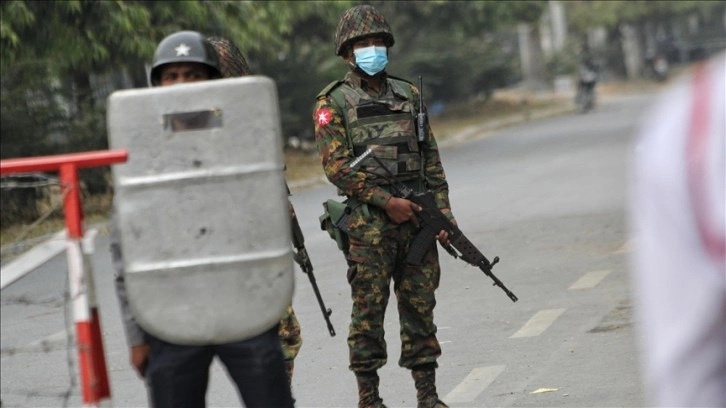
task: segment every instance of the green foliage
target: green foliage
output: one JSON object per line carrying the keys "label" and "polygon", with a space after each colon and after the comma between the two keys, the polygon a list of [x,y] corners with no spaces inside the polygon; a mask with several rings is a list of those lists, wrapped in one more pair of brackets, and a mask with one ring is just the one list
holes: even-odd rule
{"label": "green foliage", "polygon": [[0,81],[0,136],[0,157],[5,158],[34,156],[53,153],[55,149],[48,139],[52,139],[52,135],[60,133],[59,124],[66,120],[67,115],[63,108],[54,97],[58,91],[58,85],[49,85],[49,74],[46,65],[42,63],[27,63],[14,69],[4,69]]}
{"label": "green foliage", "polygon": [[574,41],[569,41],[562,50],[554,52],[546,57],[545,63],[545,67],[547,75],[550,80],[557,76],[568,75],[575,74],[581,62],[581,57],[578,44]]}
{"label": "green foliage", "polygon": [[390,51],[389,72],[413,81],[420,75],[424,78],[424,90],[428,100],[449,101],[490,94],[493,89],[515,81],[519,75],[516,65],[516,37],[508,36],[506,28],[517,22],[526,22],[538,19],[546,5],[546,1],[461,2],[457,1],[401,2],[378,1],[372,3],[387,16],[397,42]]}
{"label": "green foliage", "polygon": [[[38,155],[105,148],[105,99],[111,89],[99,89],[104,78],[122,73],[132,80],[115,86],[146,87],[144,64],[150,61],[157,43],[165,36],[177,30],[196,30],[208,35],[222,35],[234,41],[247,56],[254,72],[273,78],[277,83],[284,133],[312,137],[311,110],[316,94],[331,81],[342,77],[348,68],[343,60],[334,55],[333,37],[338,17],[356,1],[167,1],[77,0],[44,2],[15,0],[0,3],[0,63],[3,92],[1,145],[3,157]],[[496,33],[517,21],[535,22],[547,5],[545,1],[460,2],[456,1],[373,1],[387,17],[396,37],[396,44],[391,51],[390,73],[414,80],[418,74],[425,76],[427,97],[443,100],[467,98],[513,81],[517,76],[515,52],[510,38]]]}
{"label": "green foliage", "polygon": [[[622,37],[622,28],[626,25],[636,28],[637,40],[643,49],[643,56],[654,47],[663,47],[662,51],[669,53],[669,59],[676,61],[686,58],[691,58],[696,53],[706,54],[726,46],[722,19],[726,11],[726,1],[672,1],[652,0],[608,1],[600,0],[590,1],[578,0],[564,2],[570,33],[581,38],[582,43],[592,28],[601,27],[607,31],[607,44],[599,50],[591,50],[613,74],[625,76],[627,72],[623,56]],[[691,17],[699,17],[701,24],[708,25],[713,32],[700,29],[694,34],[687,28]],[[672,42],[669,37],[666,42],[655,44],[654,27],[677,38],[677,44]]]}
{"label": "green foliage", "polygon": [[686,17],[692,13],[707,15],[719,10],[723,16],[724,2],[720,1],[673,1],[651,0],[630,0],[626,1],[596,0],[592,1],[578,0],[565,2],[570,28],[579,33],[586,33],[588,29],[600,26],[611,29],[625,23],[637,23],[647,20],[664,20],[682,17]]}

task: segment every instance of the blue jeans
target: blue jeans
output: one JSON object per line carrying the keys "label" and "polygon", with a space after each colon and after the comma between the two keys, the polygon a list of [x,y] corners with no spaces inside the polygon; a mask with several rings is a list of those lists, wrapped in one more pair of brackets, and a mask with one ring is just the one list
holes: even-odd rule
{"label": "blue jeans", "polygon": [[196,346],[184,346],[172,344],[150,336],[148,340],[151,348],[146,374],[153,408],[201,408],[206,406],[205,399],[209,376],[209,369],[214,357],[218,356],[236,386],[246,408],[289,408],[294,406],[278,336],[278,327],[276,326],[262,334],[247,340],[218,345]]}

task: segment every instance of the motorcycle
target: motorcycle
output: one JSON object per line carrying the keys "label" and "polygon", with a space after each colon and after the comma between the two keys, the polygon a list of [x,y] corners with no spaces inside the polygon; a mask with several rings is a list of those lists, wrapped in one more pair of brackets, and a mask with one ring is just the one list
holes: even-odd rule
{"label": "motorcycle", "polygon": [[647,71],[649,77],[659,82],[662,82],[668,79],[668,73],[669,69],[668,60],[664,54],[660,53],[654,55],[650,52],[645,58],[646,67]]}
{"label": "motorcycle", "polygon": [[592,66],[587,65],[582,67],[581,66],[579,77],[577,91],[575,97],[575,105],[579,113],[585,113],[593,109],[595,105],[595,86],[597,81],[598,75],[597,71]]}

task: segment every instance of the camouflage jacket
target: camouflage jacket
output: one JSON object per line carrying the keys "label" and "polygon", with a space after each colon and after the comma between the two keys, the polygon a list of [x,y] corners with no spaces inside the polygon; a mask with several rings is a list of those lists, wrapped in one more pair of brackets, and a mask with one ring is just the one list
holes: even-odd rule
{"label": "camouflage jacket", "polygon": [[[337,81],[327,87],[318,96],[313,115],[316,142],[318,150],[327,179],[338,188],[341,194],[384,209],[391,195],[388,189],[380,185],[380,178],[362,171],[357,171],[350,168],[350,164],[361,152],[350,145],[366,144],[357,136],[348,134],[347,122],[356,115],[355,101],[349,96],[362,90],[373,99],[386,99],[404,101],[418,109],[417,105],[419,90],[412,84],[406,81],[386,78],[386,85],[380,94],[369,88],[365,80],[351,70],[337,86],[352,88],[345,91],[345,106],[339,106],[331,94],[335,89]],[[424,187],[433,191],[438,208],[452,219],[448,194],[448,185],[440,158],[438,147],[433,133],[429,127],[427,140],[419,144],[416,150],[420,150],[422,159],[422,172]],[[409,86],[408,92],[395,92],[393,87]],[[410,116],[410,129],[415,129],[414,114]],[[413,100],[406,101],[407,95],[411,95]]]}

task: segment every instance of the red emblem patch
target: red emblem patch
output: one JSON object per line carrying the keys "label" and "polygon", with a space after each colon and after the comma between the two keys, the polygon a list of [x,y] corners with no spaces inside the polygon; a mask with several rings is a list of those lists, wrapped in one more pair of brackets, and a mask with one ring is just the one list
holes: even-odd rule
{"label": "red emblem patch", "polygon": [[318,125],[323,126],[327,125],[332,119],[332,114],[330,110],[326,108],[321,108],[323,109],[319,109],[316,113],[316,120]]}

